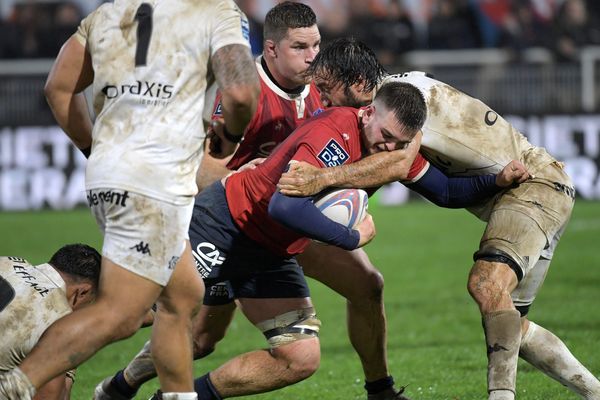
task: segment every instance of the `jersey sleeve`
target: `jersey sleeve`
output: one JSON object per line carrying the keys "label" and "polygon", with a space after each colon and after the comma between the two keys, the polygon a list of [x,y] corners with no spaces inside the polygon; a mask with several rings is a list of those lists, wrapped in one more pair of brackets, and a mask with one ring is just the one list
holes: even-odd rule
{"label": "jersey sleeve", "polygon": [[241,44],[250,47],[249,38],[249,23],[246,16],[232,0],[218,1],[218,17],[214,26],[211,42],[211,56],[219,49],[225,46],[233,44]]}
{"label": "jersey sleeve", "polygon": [[418,152],[416,157],[410,168],[409,172],[406,179],[401,182],[407,184],[414,183],[423,177],[429,168],[431,164]]}
{"label": "jersey sleeve", "polygon": [[90,14],[80,22],[77,31],[72,35],[78,42],[84,46],[86,46],[90,32],[90,30],[92,23],[93,17],[97,10]]}

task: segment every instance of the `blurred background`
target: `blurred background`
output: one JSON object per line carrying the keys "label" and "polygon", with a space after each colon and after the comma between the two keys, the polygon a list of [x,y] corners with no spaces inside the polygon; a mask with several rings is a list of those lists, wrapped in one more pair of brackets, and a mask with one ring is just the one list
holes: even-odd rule
{"label": "blurred background", "polygon": [[[313,0],[307,2],[316,12],[325,46],[330,38],[346,35],[358,37],[376,51],[380,60],[393,73],[409,70],[423,70],[471,95],[479,98],[504,115],[535,144],[546,148],[556,157],[567,162],[568,171],[574,179],[580,198],[600,199],[600,182],[598,169],[600,165],[600,0]],[[0,0],[0,210],[69,209],[86,203],[83,189],[84,159],[55,124],[43,97],[42,88],[50,67],[62,44],[75,31],[80,19],[103,2],[98,0]],[[258,55],[262,49],[262,22],[266,13],[277,1],[271,0],[237,0],[251,21],[251,41],[253,52]],[[409,197],[402,185],[386,187],[379,199],[385,204],[398,204]]]}

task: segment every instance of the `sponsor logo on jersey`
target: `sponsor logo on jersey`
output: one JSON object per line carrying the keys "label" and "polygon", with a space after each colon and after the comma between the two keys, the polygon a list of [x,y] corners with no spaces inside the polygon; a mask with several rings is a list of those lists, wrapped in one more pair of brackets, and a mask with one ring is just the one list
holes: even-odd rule
{"label": "sponsor logo on jersey", "polygon": [[139,80],[135,82],[137,83],[117,85],[107,85],[103,87],[101,91],[105,95],[107,99],[114,99],[122,95],[127,95],[127,94],[139,97],[140,103],[151,105],[166,105],[173,95],[174,86],[168,84],[156,82],[140,81]]}
{"label": "sponsor logo on jersey", "polygon": [[115,190],[99,191],[94,192],[90,190],[87,195],[87,200],[90,207],[98,205],[100,203],[108,203],[113,204],[124,207],[126,206],[126,202],[129,196],[128,191],[124,191],[120,192]]}
{"label": "sponsor logo on jersey", "polygon": [[341,146],[332,138],[323,149],[319,152],[318,157],[321,162],[327,167],[332,167],[341,165],[349,159],[349,156],[342,146]]}
{"label": "sponsor logo on jersey", "polygon": [[325,110],[321,108],[317,108],[316,110],[312,112],[312,116],[316,116],[323,112]]}
{"label": "sponsor logo on jersey", "polygon": [[197,245],[195,249],[191,249],[196,262],[196,267],[202,278],[207,278],[210,274],[215,266],[220,266],[225,261],[225,257],[221,255],[220,251],[216,247],[214,244],[207,242],[202,242]]}
{"label": "sponsor logo on jersey", "polygon": [[149,244],[142,241],[141,241],[128,249],[135,249],[135,250],[143,255],[145,255],[147,254],[151,256],[151,252],[149,246]]}
{"label": "sponsor logo on jersey", "polygon": [[243,17],[241,19],[241,31],[243,36],[246,41],[250,42],[250,31],[249,22],[247,18]]}
{"label": "sponsor logo on jersey", "polygon": [[486,112],[484,119],[485,123],[489,126],[493,126],[496,122],[498,118],[498,114],[497,114],[493,111],[490,110]]}
{"label": "sponsor logo on jersey", "polygon": [[49,288],[42,286],[37,282],[37,278],[29,273],[26,265],[13,265],[13,270],[18,277],[22,279],[22,280],[44,298],[49,292]]}

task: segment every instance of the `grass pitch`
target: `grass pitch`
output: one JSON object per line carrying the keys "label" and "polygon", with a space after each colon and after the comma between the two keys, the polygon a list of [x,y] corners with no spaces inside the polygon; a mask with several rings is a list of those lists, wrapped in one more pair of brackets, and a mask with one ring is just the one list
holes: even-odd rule
{"label": "grass pitch", "polygon": [[[388,322],[388,356],[391,370],[398,384],[408,384],[407,394],[413,399],[442,400],[472,400],[486,398],[486,356],[480,317],[466,290],[467,274],[472,264],[471,255],[476,250],[484,225],[464,210],[443,210],[419,201],[404,206],[391,208],[371,207],[378,229],[377,238],[366,248],[372,260],[384,274],[386,280],[385,299]],[[577,201],[571,222],[557,250],[545,284],[530,311],[531,319],[551,330],[565,341],[576,356],[598,376],[600,372],[600,312],[600,258],[595,251],[600,239],[600,203]],[[364,399],[363,377],[359,361],[347,339],[344,300],[318,282],[310,281],[313,299],[322,323],[322,360],[320,370],[308,380],[279,391],[252,397],[265,400],[284,399],[320,400]],[[71,242],[85,242],[100,248],[101,237],[87,209],[68,212],[0,213],[0,254],[22,256],[34,263],[44,262],[60,245]],[[79,368],[72,399],[77,400],[90,399],[97,382],[125,365],[138,350],[149,335],[149,329],[143,329],[134,337],[107,347]],[[266,346],[262,335],[239,314],[234,321],[227,336],[208,358],[196,362],[196,377],[212,369],[237,354]],[[522,361],[518,375],[518,396],[519,400],[577,399],[575,395]],[[137,398],[147,399],[159,385],[155,379],[142,388]]]}

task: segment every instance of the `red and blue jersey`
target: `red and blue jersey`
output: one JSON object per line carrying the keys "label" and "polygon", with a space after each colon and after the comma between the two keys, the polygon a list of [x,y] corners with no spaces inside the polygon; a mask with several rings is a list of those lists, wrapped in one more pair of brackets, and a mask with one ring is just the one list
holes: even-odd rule
{"label": "red and blue jersey", "polygon": [[309,239],[296,232],[285,227],[270,217],[268,213],[269,202],[276,189],[276,185],[290,161],[303,161],[321,168],[336,166],[357,161],[362,157],[362,147],[360,135],[358,109],[341,107],[328,110],[312,118],[298,128],[284,141],[280,144],[264,162],[253,169],[231,175],[226,182],[226,197],[232,217],[238,227],[250,238],[276,254],[287,256],[301,253],[309,243]]}

